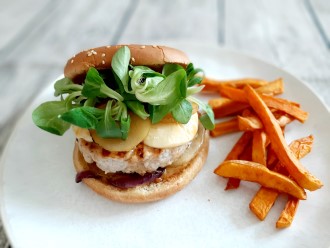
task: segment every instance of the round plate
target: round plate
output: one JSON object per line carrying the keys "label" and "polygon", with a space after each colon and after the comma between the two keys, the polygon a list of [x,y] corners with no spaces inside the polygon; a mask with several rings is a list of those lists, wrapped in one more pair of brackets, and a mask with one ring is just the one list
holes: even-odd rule
{"label": "round plate", "polygon": [[159,202],[130,205],[109,201],[97,195],[83,184],[74,183],[75,173],[72,161],[74,138],[70,131],[61,138],[42,131],[33,125],[30,112],[41,102],[53,99],[53,89],[51,84],[26,111],[17,125],[8,143],[2,160],[1,189],[1,213],[5,228],[11,242],[14,247],[126,247],[256,247],[330,247],[330,241],[330,199],[329,195],[330,175],[329,163],[330,159],[329,146],[330,134],[329,129],[330,123],[329,112],[315,94],[304,83],[282,70],[261,61],[239,53],[221,48],[199,45],[178,44],[177,47],[186,51],[195,65],[204,69],[207,76],[222,79],[254,77],[270,80],[282,77],[285,83],[285,92],[281,97],[300,103],[302,108],[311,114],[304,125],[296,121],[286,127],[286,136],[287,142],[313,133],[315,142],[312,153],[302,160],[303,165],[324,182],[323,188],[314,192],[308,192],[307,200],[301,202],[292,226],[284,230],[277,230],[274,225],[285,204],[286,196],[280,197],[265,220],[261,222],[250,211],[248,205],[259,186],[249,182],[243,182],[238,190],[224,191],[226,180],[214,174],[213,171],[230,150],[240,134],[234,134],[212,139],[207,163],[196,179],[180,192]]}

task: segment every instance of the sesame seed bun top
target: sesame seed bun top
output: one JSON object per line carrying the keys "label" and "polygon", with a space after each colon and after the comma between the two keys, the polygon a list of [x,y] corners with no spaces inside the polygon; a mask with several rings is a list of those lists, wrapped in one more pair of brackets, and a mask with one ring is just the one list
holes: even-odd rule
{"label": "sesame seed bun top", "polygon": [[[114,46],[104,46],[91,49],[83,51],[70,58],[67,63],[64,69],[64,75],[69,78],[73,80],[82,76],[85,75],[90,67],[94,67],[99,70],[111,68],[111,64],[112,58],[116,51],[121,47],[125,45],[116,45]],[[150,67],[154,69],[158,69],[162,67],[165,63],[174,63],[179,64],[185,67],[190,62],[186,54],[179,50],[172,48],[164,46],[148,45],[126,45],[129,47],[131,54],[131,59],[130,63],[133,65],[142,65]]]}

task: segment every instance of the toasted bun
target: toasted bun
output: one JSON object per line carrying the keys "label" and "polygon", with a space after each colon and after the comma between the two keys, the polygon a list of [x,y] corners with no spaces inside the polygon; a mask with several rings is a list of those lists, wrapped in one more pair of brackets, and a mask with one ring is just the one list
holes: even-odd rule
{"label": "toasted bun", "polygon": [[[115,53],[118,49],[125,45],[118,45],[114,46],[104,46],[83,51],[70,58],[67,63],[64,69],[64,76],[74,80],[76,78],[86,74],[90,67],[94,67],[99,70],[111,68],[111,64],[112,58]],[[185,66],[189,64],[189,60],[187,56],[182,51],[172,48],[163,46],[147,45],[126,45],[129,47],[131,54],[131,65],[142,65],[154,68],[155,69],[161,68],[164,64],[169,63],[175,63],[180,65]]]}
{"label": "toasted bun", "polygon": [[[89,187],[97,193],[109,199],[121,202],[130,203],[135,203],[148,202],[160,200],[173,194],[179,191],[194,179],[204,165],[208,153],[209,139],[209,133],[206,131],[203,142],[196,154],[196,155],[187,165],[180,167],[183,169],[177,171],[169,176],[165,177],[162,181],[138,186],[133,188],[121,189],[104,183],[100,180],[91,178],[86,178],[82,181]],[[75,168],[78,173],[85,170],[88,170],[88,165],[85,161],[76,143],[74,150],[73,157]]]}

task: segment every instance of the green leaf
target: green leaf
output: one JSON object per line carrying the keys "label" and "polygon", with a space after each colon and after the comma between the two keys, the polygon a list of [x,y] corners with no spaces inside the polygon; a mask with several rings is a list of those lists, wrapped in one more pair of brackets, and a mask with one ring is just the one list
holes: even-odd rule
{"label": "green leaf", "polygon": [[189,63],[186,68],[186,74],[189,75],[194,69],[194,67],[192,63]]}
{"label": "green leaf", "polygon": [[54,85],[55,93],[54,91],[54,96],[58,96],[64,94],[69,94],[76,91],[80,91],[82,90],[82,86],[77,84],[74,84],[71,79],[65,77],[61,79],[56,81]]}
{"label": "green leaf", "polygon": [[108,87],[105,83],[103,79],[99,74],[99,73],[95,68],[91,67],[88,71],[86,76],[84,85],[82,90],[82,94],[87,97],[94,98],[98,97],[103,98],[109,97],[117,100],[122,101],[123,97],[117,92]]}
{"label": "green leaf", "polygon": [[181,96],[184,98],[186,98],[187,94],[187,80],[186,73],[182,79],[181,78],[180,88]]}
{"label": "green leaf", "polygon": [[199,119],[204,127],[209,130],[213,130],[215,126],[214,121],[214,114],[212,108],[207,104],[206,104],[198,99],[193,97],[188,97],[189,100],[198,104],[200,109],[202,109],[202,112],[200,117],[199,118]]}
{"label": "green leaf", "polygon": [[177,122],[184,124],[188,123],[189,119],[190,120],[192,113],[192,106],[190,102],[185,99],[184,99],[178,103],[171,111],[172,115]]}
{"label": "green leaf", "polygon": [[181,69],[171,73],[171,74],[159,83],[153,88],[147,91],[141,92],[135,92],[135,94],[138,100],[149,103],[153,105],[167,105],[177,100],[177,99],[182,97],[181,89],[182,81],[186,76],[185,70]]}
{"label": "green leaf", "polygon": [[124,92],[121,94],[124,99],[124,101],[138,101],[135,95],[134,94],[130,94],[126,92]]}
{"label": "green leaf", "polygon": [[170,113],[175,106],[182,100],[182,98],[178,98],[169,104],[165,105],[149,105],[149,109],[150,117],[152,124],[158,123],[160,121],[169,113]]}
{"label": "green leaf", "polygon": [[194,65],[191,63],[187,65],[186,71],[188,80],[192,79],[195,75],[199,73],[203,73],[204,75],[204,71],[202,69],[198,68],[194,68]]}
{"label": "green leaf", "polygon": [[145,72],[147,73],[143,73],[142,76],[143,77],[147,78],[148,77],[160,77],[164,78],[166,77],[162,74],[157,72]]}
{"label": "green leaf", "polygon": [[103,117],[105,111],[104,110],[88,106],[83,106],[85,107],[80,107],[74,108],[66,112],[61,115],[60,116],[61,119],[67,122],[80,127],[83,128],[91,129],[95,129],[98,124],[99,120]]}
{"label": "green leaf", "polygon": [[84,85],[82,90],[82,94],[87,97],[93,97],[91,98],[100,97],[105,98],[106,96],[107,95],[101,94],[100,89],[101,91],[101,85],[105,84],[102,78],[99,74],[97,70],[95,68],[91,67],[88,71],[85,78]]}
{"label": "green leaf", "polygon": [[107,117],[109,118],[102,118],[97,125],[96,128],[95,128],[98,135],[103,138],[120,138],[122,137],[122,133],[118,123],[111,117]]}
{"label": "green leaf", "polygon": [[152,88],[156,87],[156,85],[164,79],[164,75],[160,74],[145,66],[136,66],[132,68],[134,69],[129,71],[129,75],[131,79],[130,83],[131,89],[132,90],[128,93],[135,94],[141,94],[151,89]]}
{"label": "green leaf", "polygon": [[40,105],[33,111],[32,116],[33,121],[35,125],[44,130],[51,133],[58,135],[63,135],[65,132],[70,126],[71,125],[58,118],[58,116],[67,111],[66,105],[64,101],[51,101],[49,102],[45,102]]}
{"label": "green leaf", "polygon": [[128,136],[130,127],[131,120],[129,114],[125,119],[122,115],[120,126],[121,131],[122,135],[121,139],[126,140]]}
{"label": "green leaf", "polygon": [[116,76],[117,83],[123,85],[124,88],[126,92],[129,92],[128,86],[129,80],[128,70],[130,58],[131,56],[129,48],[126,46],[124,46],[117,50],[117,51],[114,55],[111,62],[111,66],[113,71]]}
{"label": "green leaf", "polygon": [[162,73],[163,75],[167,76],[174,72],[178,70],[183,69],[183,67],[177,64],[166,64],[163,66]]}
{"label": "green leaf", "polygon": [[109,97],[115,99],[119,101],[123,101],[124,99],[119,93],[115,91],[110,88],[104,83],[103,85],[102,83],[100,90],[101,94],[104,94]]}
{"label": "green leaf", "polygon": [[145,120],[146,119],[150,116],[149,115],[146,111],[144,106],[141,102],[137,101],[127,101],[125,102],[127,106],[130,110],[131,110],[137,115],[141,118]]}
{"label": "green leaf", "polygon": [[203,85],[199,85],[201,86],[188,87],[187,90],[187,96],[193,95],[198,93],[202,91],[202,90],[205,86]]}
{"label": "green leaf", "polygon": [[[99,136],[103,138],[121,138],[126,135],[125,131],[129,132],[125,128],[130,127],[128,126],[123,126],[123,131],[122,129],[118,122],[117,122],[113,116],[118,115],[116,114],[120,115],[120,120],[125,120],[127,119],[127,115],[126,105],[120,102],[113,104],[113,101],[108,101],[104,114],[100,121],[97,123],[96,128],[95,128]],[[124,125],[127,124],[123,121]]]}
{"label": "green leaf", "polygon": [[188,87],[195,86],[193,85],[200,84],[202,82],[203,78],[199,77],[194,77],[190,79],[188,83]]}
{"label": "green leaf", "polygon": [[204,127],[209,130],[213,130],[215,127],[215,126],[213,118],[214,119],[213,113],[211,108],[207,108],[209,109],[205,110],[206,112],[202,114],[199,118],[199,119]]}

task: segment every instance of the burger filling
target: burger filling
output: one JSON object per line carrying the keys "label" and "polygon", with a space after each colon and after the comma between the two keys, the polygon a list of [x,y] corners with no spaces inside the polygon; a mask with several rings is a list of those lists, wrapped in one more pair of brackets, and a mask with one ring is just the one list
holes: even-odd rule
{"label": "burger filling", "polygon": [[194,136],[192,140],[184,144],[169,148],[157,148],[151,147],[142,142],[138,144],[135,148],[129,151],[114,152],[106,150],[98,144],[90,140],[87,134],[82,138],[81,132],[77,140],[77,144],[80,152],[83,158],[88,164],[88,169],[77,174],[76,181],[79,182],[85,178],[95,178],[100,179],[105,183],[121,188],[127,188],[164,179],[179,170],[182,170],[197,153],[203,142],[205,129],[199,124],[198,132]]}

